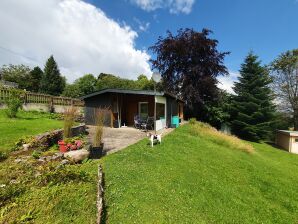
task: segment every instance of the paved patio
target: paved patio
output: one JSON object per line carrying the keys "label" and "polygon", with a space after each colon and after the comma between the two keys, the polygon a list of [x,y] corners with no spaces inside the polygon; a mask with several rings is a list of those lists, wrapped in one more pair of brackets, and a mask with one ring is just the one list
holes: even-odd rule
{"label": "paved patio", "polygon": [[[147,133],[131,127],[119,128],[114,128],[104,127],[103,139],[104,147],[104,154],[110,154],[121,150],[125,148],[130,145],[134,144],[139,141],[145,138]],[[174,129],[170,128],[169,129],[165,129],[160,132],[163,136],[169,133]],[[94,130],[94,126],[88,126],[89,135],[92,136]],[[154,132],[152,131],[148,131],[152,133]]]}

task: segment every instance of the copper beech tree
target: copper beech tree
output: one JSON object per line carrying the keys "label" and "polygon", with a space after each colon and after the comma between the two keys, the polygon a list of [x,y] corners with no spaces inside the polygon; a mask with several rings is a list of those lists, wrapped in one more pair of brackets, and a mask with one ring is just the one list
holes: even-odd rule
{"label": "copper beech tree", "polygon": [[217,87],[218,82],[217,77],[221,75],[227,75],[228,73],[227,69],[224,65],[224,58],[230,52],[219,52],[217,48],[218,41],[208,36],[213,32],[205,28],[200,32],[187,28],[185,29],[179,29],[174,36],[169,30],[166,37],[159,37],[159,38],[155,45],[149,48],[156,56],[156,59],[151,60],[153,69],[157,70],[161,73],[163,80],[163,89],[181,97],[185,101],[187,109],[186,112],[186,116],[191,117],[196,117],[202,120],[208,121],[208,115],[207,111],[210,111],[210,107],[216,106],[219,99],[219,90]]}

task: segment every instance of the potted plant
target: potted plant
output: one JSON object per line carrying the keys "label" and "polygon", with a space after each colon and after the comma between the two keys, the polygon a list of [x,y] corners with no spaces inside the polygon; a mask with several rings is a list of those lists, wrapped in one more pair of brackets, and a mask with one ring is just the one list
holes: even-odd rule
{"label": "potted plant", "polygon": [[95,124],[96,124],[95,127],[94,134],[92,140],[92,146],[90,150],[90,157],[93,158],[100,158],[102,155],[103,147],[102,138],[103,132],[104,114],[105,109],[96,109],[94,114]]}

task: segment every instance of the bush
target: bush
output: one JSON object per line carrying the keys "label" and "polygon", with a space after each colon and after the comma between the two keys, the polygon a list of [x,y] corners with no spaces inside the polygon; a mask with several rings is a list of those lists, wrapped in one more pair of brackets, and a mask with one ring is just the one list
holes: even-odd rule
{"label": "bush", "polygon": [[245,142],[234,136],[225,134],[224,133],[219,131],[212,127],[208,124],[200,122],[196,122],[192,124],[191,130],[192,134],[198,136],[206,138],[210,140],[219,145],[239,150],[244,151],[250,153],[254,152],[254,147],[249,144]]}
{"label": "bush", "polygon": [[22,106],[23,101],[22,100],[22,92],[18,90],[11,90],[11,94],[10,94],[9,98],[4,101],[7,107],[7,109],[5,111],[6,115],[10,118],[15,118],[17,117],[17,113],[18,111]]}

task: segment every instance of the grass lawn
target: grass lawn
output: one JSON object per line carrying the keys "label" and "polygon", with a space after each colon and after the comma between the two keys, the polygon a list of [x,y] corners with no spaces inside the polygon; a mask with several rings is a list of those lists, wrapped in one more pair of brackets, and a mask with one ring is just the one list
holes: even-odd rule
{"label": "grass lawn", "polygon": [[105,184],[106,222],[111,223],[298,223],[298,156],[277,149],[265,144],[252,143],[255,149],[254,153],[248,153],[231,147],[219,141],[215,141],[203,133],[195,134],[191,125],[186,125],[179,128],[164,138],[162,144],[151,148],[147,145],[148,140],[144,140],[118,153],[107,156],[102,159],[105,175]]}
{"label": "grass lawn", "polygon": [[19,139],[23,137],[30,136],[46,132],[47,131],[59,128],[61,128],[63,125],[62,121],[55,120],[49,118],[49,114],[45,114],[32,112],[26,112],[20,111],[18,114],[18,118],[12,119],[7,118],[3,110],[0,110],[0,152],[7,152],[13,147],[15,142]]}
{"label": "grass lawn", "polygon": [[[41,164],[31,156],[32,152],[28,152],[25,162],[16,162],[14,154],[0,163],[0,186],[6,185],[0,188],[0,223],[65,223],[95,223],[96,215],[97,167],[99,162],[103,165],[105,176],[105,223],[266,223],[298,223],[298,157],[265,144],[252,143],[254,149],[247,143],[225,136],[219,133],[213,136],[213,131],[208,129],[194,129],[194,125],[189,124],[181,127],[163,138],[163,144],[150,148],[147,138],[117,153],[109,155],[97,161],[91,161],[77,165],[67,165],[57,169],[61,161],[55,161]],[[0,135],[1,150],[8,150],[18,138],[39,133],[62,126],[62,122],[50,119],[46,114],[27,113],[21,112],[18,119],[10,120],[5,119],[3,114],[0,110],[0,130],[6,133]]]}

